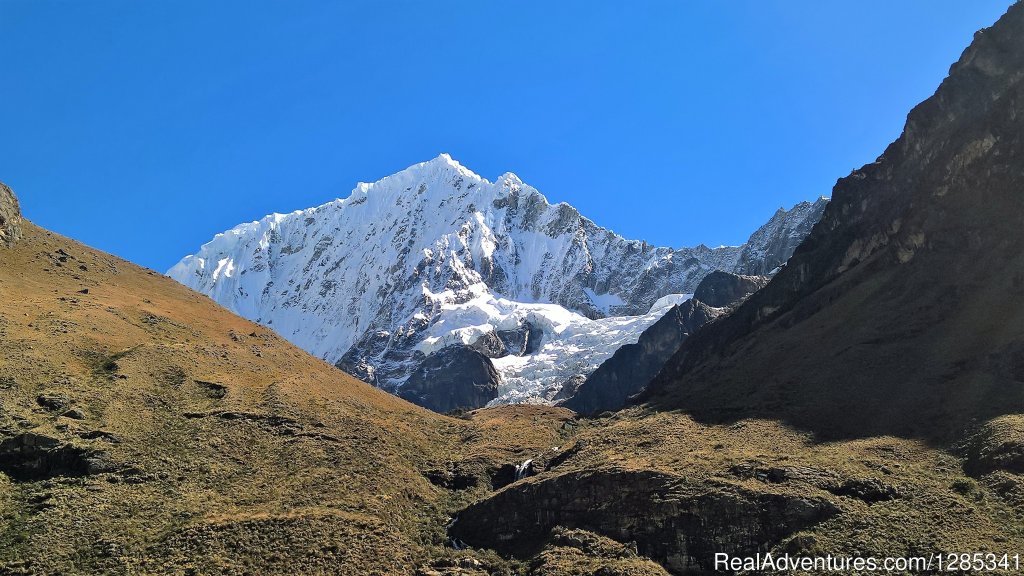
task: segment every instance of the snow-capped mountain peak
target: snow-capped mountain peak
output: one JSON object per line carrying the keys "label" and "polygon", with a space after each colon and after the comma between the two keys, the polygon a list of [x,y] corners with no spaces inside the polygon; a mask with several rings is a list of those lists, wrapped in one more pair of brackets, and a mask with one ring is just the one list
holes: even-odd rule
{"label": "snow-capped mountain peak", "polygon": [[[603,322],[610,317],[647,317],[662,297],[690,293],[706,274],[717,269],[750,273],[750,268],[777,267],[799,226],[778,213],[759,233],[764,238],[740,247],[661,249],[641,241],[627,240],[593,223],[567,203],[551,204],[542,194],[508,171],[491,183],[443,153],[437,157],[371,183],[359,183],[348,197],[287,214],[273,214],[217,235],[193,256],[186,256],[167,274],[244,316],[267,325],[305,349],[383,387],[396,390],[425,357],[447,345],[473,345],[500,332],[540,330],[547,346],[575,338],[595,351],[573,365],[560,361],[565,351],[549,350],[543,356],[559,369],[539,370],[542,358],[497,362],[510,385],[500,393],[507,401],[549,396],[574,369],[585,373],[656,320]],[[800,221],[812,218],[818,204],[806,203]],[[587,331],[604,334],[580,339]]]}

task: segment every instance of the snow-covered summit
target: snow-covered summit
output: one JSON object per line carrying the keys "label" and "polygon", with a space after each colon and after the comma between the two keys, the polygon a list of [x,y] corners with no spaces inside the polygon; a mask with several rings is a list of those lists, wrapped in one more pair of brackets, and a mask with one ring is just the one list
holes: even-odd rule
{"label": "snow-covered summit", "polygon": [[[647,317],[658,300],[669,295],[690,293],[706,274],[716,269],[749,273],[754,268],[774,269],[789,257],[779,255],[804,228],[814,224],[817,202],[794,219],[777,213],[758,239],[738,247],[663,249],[637,240],[627,240],[591,222],[568,204],[551,204],[543,195],[508,172],[491,183],[444,154],[372,183],[359,183],[349,197],[287,214],[273,214],[217,235],[194,255],[186,256],[168,272],[171,277],[209,296],[243,316],[268,325],[299,346],[387,389],[397,389],[425,356],[442,344],[473,344],[471,339],[527,326],[543,331],[545,347],[587,332],[588,359],[577,362],[582,370],[592,369],[622,343],[623,328],[618,322],[597,322],[610,317]],[[509,401],[557,390],[571,370],[532,370],[528,359],[494,363],[519,388],[501,392]],[[638,333],[658,318],[628,324]],[[558,366],[558,346],[544,354]],[[566,313],[579,320],[558,323]]]}

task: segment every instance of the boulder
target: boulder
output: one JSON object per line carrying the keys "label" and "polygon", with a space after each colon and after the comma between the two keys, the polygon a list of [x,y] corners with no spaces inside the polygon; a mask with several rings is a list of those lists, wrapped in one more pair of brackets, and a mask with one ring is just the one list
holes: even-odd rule
{"label": "boulder", "polygon": [[39,395],[36,400],[38,405],[49,411],[60,411],[66,409],[72,404],[72,400],[64,393],[55,392],[53,393],[44,393]]}

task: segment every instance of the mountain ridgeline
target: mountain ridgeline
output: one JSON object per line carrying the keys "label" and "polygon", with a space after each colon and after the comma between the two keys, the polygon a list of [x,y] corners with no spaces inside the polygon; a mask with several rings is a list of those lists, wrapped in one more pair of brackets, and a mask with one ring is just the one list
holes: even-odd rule
{"label": "mountain ridgeline", "polygon": [[[552,401],[570,378],[587,376],[623,344],[635,342],[640,333],[696,289],[699,282],[711,271],[762,274],[780,267],[818,219],[828,199],[802,203],[787,211],[781,209],[742,246],[670,249],[626,239],[593,223],[568,204],[553,204],[510,172],[490,183],[444,154],[371,184],[359,184],[348,198],[285,215],[276,214],[222,233],[169,271],[169,276],[211,297],[237,313],[267,326],[308,351],[379,387],[397,392],[412,374],[433,374],[432,367],[460,359],[475,364],[470,354],[446,350],[442,359],[430,357],[448,347],[468,347],[483,353],[493,365],[493,381],[480,391],[476,381],[457,380],[474,402]],[[501,334],[535,334],[533,348],[495,346]],[[432,402],[428,397],[451,396],[446,390],[404,394],[435,409],[451,401]],[[435,385],[418,381],[417,390]]]}
{"label": "mountain ridgeline", "polygon": [[961,433],[972,421],[1024,410],[1024,81],[1024,7],[1017,3],[993,27],[979,32],[934,95],[910,111],[902,135],[874,162],[839,180],[822,218],[783,269],[735,312],[688,340],[651,387],[646,400],[653,406],[685,409],[698,417],[716,421],[755,417],[782,418],[827,438],[892,434],[943,440]]}

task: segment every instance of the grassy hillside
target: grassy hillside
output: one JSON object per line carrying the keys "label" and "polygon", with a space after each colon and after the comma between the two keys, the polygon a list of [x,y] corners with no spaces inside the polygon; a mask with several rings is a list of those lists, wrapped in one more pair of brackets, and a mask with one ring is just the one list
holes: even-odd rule
{"label": "grassy hillside", "polygon": [[[423,543],[434,537],[426,525],[436,523],[438,492],[419,472],[457,439],[463,424],[417,408],[351,378],[304,353],[263,328],[242,319],[164,277],[26,223],[23,240],[0,252],[0,438],[22,439],[27,434],[41,435],[67,449],[67,462],[38,462],[18,478],[0,475],[0,565],[14,572],[136,572],[228,569],[315,573],[341,565],[369,573],[390,573],[414,565]],[[9,439],[7,450],[0,448],[0,469],[42,456]],[[101,461],[88,470],[75,458]]]}

